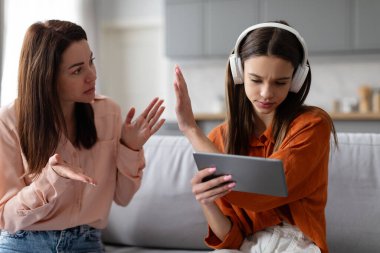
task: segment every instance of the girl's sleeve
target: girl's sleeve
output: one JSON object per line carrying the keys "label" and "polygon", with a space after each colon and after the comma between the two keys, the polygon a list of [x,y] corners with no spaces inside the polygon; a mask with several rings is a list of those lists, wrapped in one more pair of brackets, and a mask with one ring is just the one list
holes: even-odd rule
{"label": "girl's sleeve", "polygon": [[6,126],[3,121],[0,121],[0,228],[12,232],[30,227],[38,223],[42,220],[47,218],[53,212],[58,196],[64,192],[70,181],[58,175],[48,166],[44,168],[42,173],[31,183],[27,184],[23,177],[25,171],[21,149],[16,131]]}
{"label": "girl's sleeve", "polygon": [[136,192],[140,187],[143,174],[143,169],[145,166],[145,160],[144,153],[143,149],[139,151],[135,151],[130,149],[124,145],[120,141],[122,128],[125,126],[121,122],[121,116],[120,111],[116,114],[118,115],[116,122],[117,132],[118,134],[116,138],[117,151],[116,158],[117,173],[116,186],[114,200],[118,205],[126,206],[130,201]]}
{"label": "girl's sleeve", "polygon": [[330,145],[331,125],[326,115],[309,113],[295,120],[291,127],[280,148],[269,157],[282,160],[286,178],[286,182],[288,190],[288,197],[283,197],[267,196],[249,193],[241,194],[241,201],[235,204],[241,207],[257,212],[269,210],[298,200],[315,193],[320,189],[324,189],[327,185],[328,171],[328,164]]}

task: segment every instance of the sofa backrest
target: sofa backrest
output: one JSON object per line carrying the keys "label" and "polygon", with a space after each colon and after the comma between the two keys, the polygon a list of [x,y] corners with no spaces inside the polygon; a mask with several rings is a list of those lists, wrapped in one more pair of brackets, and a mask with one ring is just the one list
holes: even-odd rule
{"label": "sofa backrest", "polygon": [[380,251],[380,134],[339,133],[339,149],[337,150],[332,147],[330,160],[329,171],[328,202],[326,210],[327,230],[327,234],[330,252],[337,253],[365,252],[367,253]]}
{"label": "sofa backrest", "polygon": [[207,232],[207,224],[203,216],[200,206],[192,194],[190,181],[196,170],[195,163],[192,156],[193,150],[187,139],[181,136],[152,136],[144,147],[146,163],[141,187],[127,207],[121,207],[113,204],[110,215],[109,224],[103,233],[103,241],[107,243],[149,247],[185,249],[207,249],[203,241],[204,237]]}
{"label": "sofa backrest", "polygon": [[[141,187],[127,207],[112,206],[108,227],[103,234],[104,241],[108,243],[150,247],[187,249],[207,249],[203,242],[203,238],[207,232],[207,225],[199,205],[195,200],[191,190],[190,181],[196,170],[192,155],[193,150],[185,137],[181,136],[154,136],[145,144],[146,165]],[[329,247],[331,253],[370,252],[379,252],[380,246],[380,134],[338,133],[339,149],[331,147],[329,167],[329,196],[326,210],[327,232]]]}

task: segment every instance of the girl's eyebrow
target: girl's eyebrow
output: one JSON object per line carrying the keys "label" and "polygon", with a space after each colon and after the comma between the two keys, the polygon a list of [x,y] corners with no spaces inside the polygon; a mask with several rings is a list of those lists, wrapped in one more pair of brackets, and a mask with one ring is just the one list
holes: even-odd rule
{"label": "girl's eyebrow", "polygon": [[[252,73],[248,73],[249,76],[256,78],[262,78],[262,77],[256,74]],[[288,80],[292,78],[290,77],[279,77],[281,78],[276,78],[276,80]]]}

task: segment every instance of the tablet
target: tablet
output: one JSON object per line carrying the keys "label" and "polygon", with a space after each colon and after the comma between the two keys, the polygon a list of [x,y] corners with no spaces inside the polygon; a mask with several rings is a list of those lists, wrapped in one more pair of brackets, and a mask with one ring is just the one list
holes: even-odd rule
{"label": "tablet", "polygon": [[232,174],[232,180],[237,183],[233,190],[233,191],[237,191],[284,197],[288,196],[284,170],[282,161],[277,159],[236,155],[227,154],[207,153],[195,152],[193,155],[199,171],[205,168],[216,167],[216,172],[209,178],[204,178],[207,180],[221,175]]}

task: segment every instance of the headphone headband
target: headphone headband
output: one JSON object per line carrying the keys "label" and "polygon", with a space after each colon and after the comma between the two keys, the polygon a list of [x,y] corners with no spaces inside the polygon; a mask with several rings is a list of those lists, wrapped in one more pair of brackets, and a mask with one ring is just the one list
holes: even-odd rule
{"label": "headphone headband", "polygon": [[307,65],[308,56],[308,52],[306,44],[303,38],[298,31],[291,27],[287,25],[281,23],[271,22],[264,23],[260,23],[247,28],[240,34],[237,40],[235,45],[233,54],[231,54],[230,59],[230,63],[231,71],[235,84],[243,84],[243,68],[241,60],[238,51],[241,42],[246,36],[250,32],[257,29],[266,27],[279,28],[287,31],[295,35],[299,41],[302,46],[303,52],[303,58],[301,64],[297,68],[295,75],[294,74],[292,85],[290,91],[294,92],[298,92],[307,76],[309,69]]}

